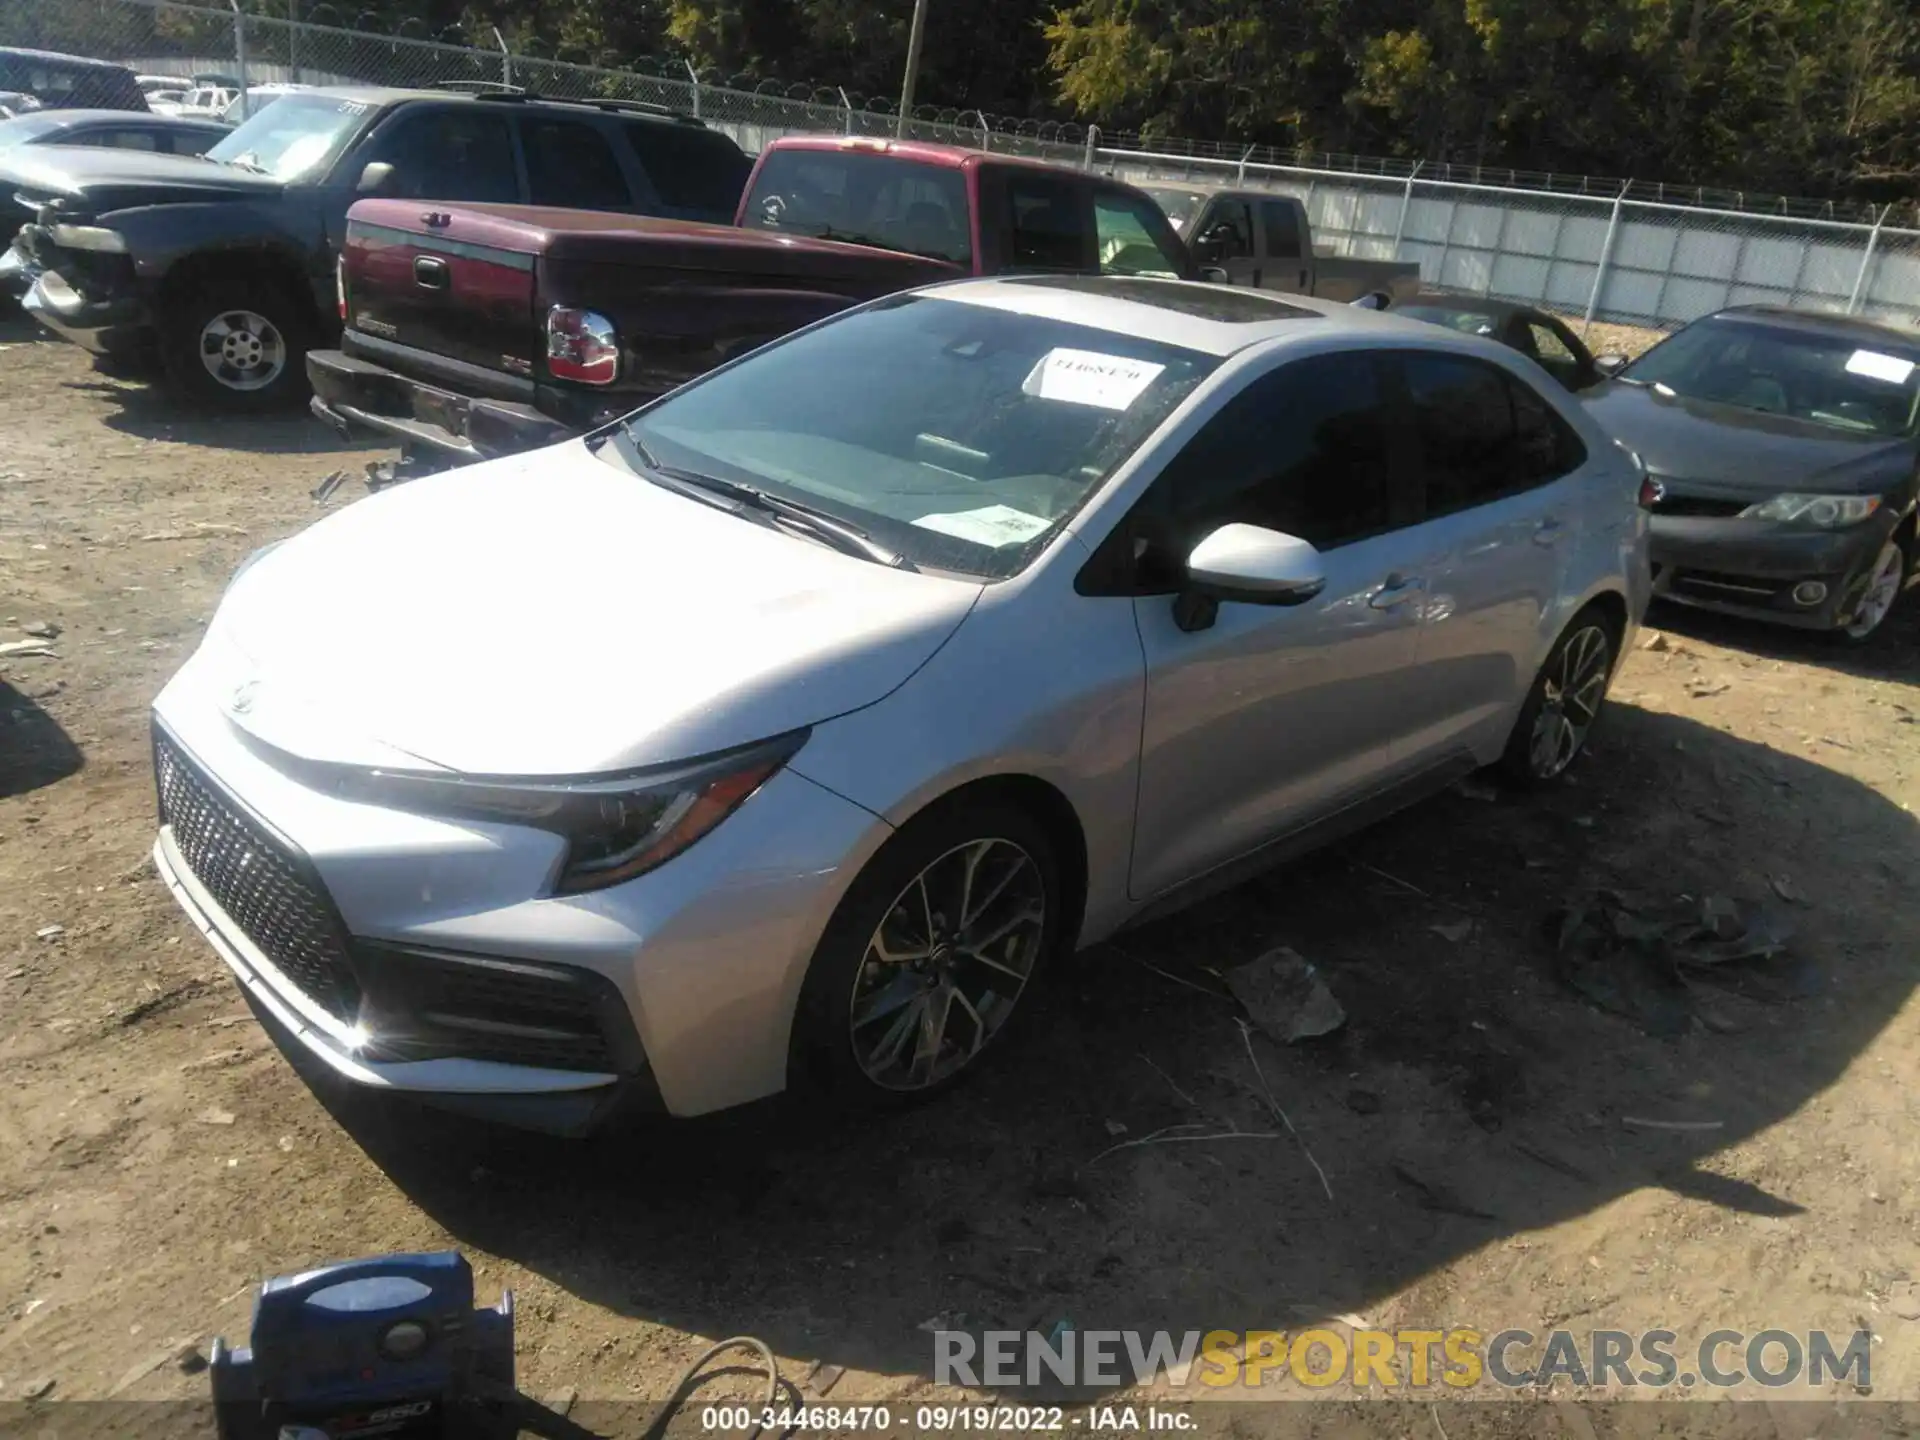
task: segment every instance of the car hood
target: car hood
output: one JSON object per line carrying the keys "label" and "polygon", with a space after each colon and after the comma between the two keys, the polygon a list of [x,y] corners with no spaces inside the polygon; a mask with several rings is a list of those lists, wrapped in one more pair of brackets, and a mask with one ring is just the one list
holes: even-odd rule
{"label": "car hood", "polygon": [[1701,482],[1713,488],[1760,497],[1795,489],[1861,493],[1880,490],[1912,469],[1914,441],[1856,432],[1788,417],[1664,394],[1651,387],[1612,380],[1579,397],[1601,428],[1638,456],[1651,473],[1670,479]]}
{"label": "car hood", "polygon": [[245,566],[221,603],[212,638],[228,655],[223,698],[233,721],[269,745],[308,760],[363,764],[387,751],[460,773],[505,776],[591,775],[693,758],[797,729],[874,703],[911,676],[952,634],[981,592],[980,583],[891,569],[679,496],[600,458],[580,440],[510,459],[413,481],[333,515]]}
{"label": "car hood", "polygon": [[7,153],[0,170],[0,183],[38,198],[69,197],[94,215],[159,203],[254,198],[279,194],[285,185],[273,177],[199,158],[75,146],[21,146]]}

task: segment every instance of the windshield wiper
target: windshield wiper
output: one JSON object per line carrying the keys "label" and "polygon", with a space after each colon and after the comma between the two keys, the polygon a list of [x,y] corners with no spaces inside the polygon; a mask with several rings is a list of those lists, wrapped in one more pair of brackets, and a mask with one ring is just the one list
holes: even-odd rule
{"label": "windshield wiper", "polygon": [[269,168],[259,162],[250,151],[246,154],[217,162],[254,173],[268,175],[272,173]]}
{"label": "windshield wiper", "polygon": [[644,477],[703,503],[722,502],[722,507],[737,510],[748,509],[779,518],[844,552],[888,567],[912,571],[918,568],[906,557],[886,547],[859,528],[815,508],[748,485],[659,463],[638,440],[628,437],[644,467]]}

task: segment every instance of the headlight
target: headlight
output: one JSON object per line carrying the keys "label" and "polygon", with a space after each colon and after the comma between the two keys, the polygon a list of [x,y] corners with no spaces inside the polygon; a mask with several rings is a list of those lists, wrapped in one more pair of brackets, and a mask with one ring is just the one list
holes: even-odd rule
{"label": "headlight", "polygon": [[415,773],[359,772],[340,781],[336,788],[345,797],[439,816],[523,825],[559,834],[567,840],[567,856],[553,887],[559,893],[576,893],[608,887],[654,869],[693,845],[741,805],[798,751],[808,732],[800,731],[704,761],[616,778],[552,782],[478,779]]}
{"label": "headlight", "polygon": [[51,227],[50,236],[56,246],[68,249],[112,253],[126,253],[127,247],[124,237],[116,231],[104,227],[58,224]]}
{"label": "headlight", "polygon": [[1741,511],[1742,517],[1824,529],[1836,529],[1860,523],[1876,512],[1882,502],[1878,496],[1797,494],[1791,493],[1776,496]]}

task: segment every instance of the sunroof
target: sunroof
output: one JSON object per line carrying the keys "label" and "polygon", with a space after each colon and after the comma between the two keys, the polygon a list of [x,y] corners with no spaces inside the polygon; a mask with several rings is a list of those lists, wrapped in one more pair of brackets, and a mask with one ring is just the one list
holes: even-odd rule
{"label": "sunroof", "polygon": [[1042,286],[1122,299],[1201,319],[1232,324],[1250,324],[1297,318],[1318,318],[1317,312],[1291,305],[1256,290],[1211,283],[1184,283],[1124,276],[1056,275],[1006,276],[1004,283]]}

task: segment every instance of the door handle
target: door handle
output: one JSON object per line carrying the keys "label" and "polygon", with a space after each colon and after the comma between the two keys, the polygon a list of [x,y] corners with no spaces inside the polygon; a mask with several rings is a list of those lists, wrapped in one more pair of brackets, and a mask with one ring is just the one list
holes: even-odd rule
{"label": "door handle", "polygon": [[1533,534],[1534,543],[1545,546],[1550,546],[1556,544],[1565,528],[1563,522],[1552,517],[1540,520]]}
{"label": "door handle", "polygon": [[435,256],[417,256],[412,264],[415,283],[421,288],[433,290],[446,290],[450,285],[450,270],[446,261]]}
{"label": "door handle", "polygon": [[1424,581],[1416,577],[1407,577],[1396,573],[1391,575],[1377,588],[1369,594],[1367,602],[1370,608],[1383,611],[1393,610],[1419,597],[1424,589]]}

